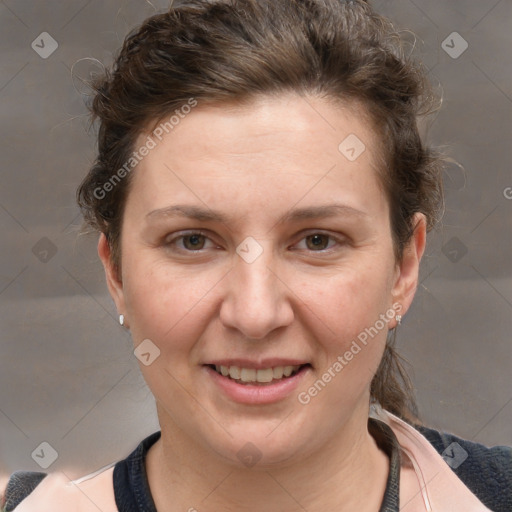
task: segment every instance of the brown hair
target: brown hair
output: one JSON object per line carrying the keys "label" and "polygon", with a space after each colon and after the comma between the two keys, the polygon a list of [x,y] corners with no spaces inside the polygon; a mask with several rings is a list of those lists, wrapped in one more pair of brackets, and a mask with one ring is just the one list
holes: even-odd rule
{"label": "brown hair", "polygon": [[[196,0],[149,18],[134,32],[127,37],[111,71],[94,84],[96,92],[91,107],[93,120],[100,119],[97,159],[77,191],[77,199],[87,225],[104,233],[111,247],[112,261],[118,273],[121,265],[120,236],[124,207],[131,181],[131,173],[114,182],[115,175],[130,158],[137,136],[147,132],[147,127],[194,100],[200,103],[245,102],[256,96],[292,91],[350,104],[361,104],[380,137],[382,163],[379,176],[390,206],[390,218],[396,262],[401,262],[404,248],[414,232],[412,217],[417,211],[425,214],[429,232],[439,219],[443,204],[441,179],[442,156],[422,143],[417,126],[417,117],[434,111],[436,97],[421,67],[405,55],[403,43],[390,21],[379,15],[364,0],[228,0],[206,1]],[[379,368],[371,384],[371,396],[386,409],[409,421],[417,417],[413,389],[394,349],[394,336],[388,335],[388,342]]]}

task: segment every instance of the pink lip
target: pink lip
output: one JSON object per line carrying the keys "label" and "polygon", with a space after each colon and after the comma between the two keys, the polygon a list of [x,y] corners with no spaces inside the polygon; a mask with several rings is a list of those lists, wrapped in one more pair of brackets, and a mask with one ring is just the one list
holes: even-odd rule
{"label": "pink lip", "polygon": [[[208,377],[231,399],[236,402],[246,404],[270,404],[284,399],[292,394],[296,389],[302,380],[311,370],[311,366],[306,366],[300,369],[299,372],[292,376],[272,383],[262,385],[240,384],[236,381],[227,377],[222,376],[210,367],[205,365],[203,368],[207,373]],[[247,368],[252,366],[244,366],[248,363],[246,360],[243,367]],[[287,366],[282,364],[275,365],[276,366]],[[231,363],[232,366],[238,366],[237,364]],[[264,366],[267,368],[271,366]]]}
{"label": "pink lip", "polygon": [[274,368],[281,366],[298,366],[308,364],[308,361],[292,359],[267,358],[260,361],[253,361],[245,359],[226,359],[210,361],[204,364],[218,366],[236,366],[241,368],[260,369]]}

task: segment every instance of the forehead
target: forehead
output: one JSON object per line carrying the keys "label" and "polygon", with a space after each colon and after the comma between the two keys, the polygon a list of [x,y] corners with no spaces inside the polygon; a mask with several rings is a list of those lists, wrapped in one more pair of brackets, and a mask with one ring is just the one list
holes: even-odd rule
{"label": "forehead", "polygon": [[[164,145],[168,148],[173,146],[189,158],[203,154],[214,156],[217,152],[225,154],[234,154],[238,151],[258,155],[258,149],[271,149],[271,142],[284,143],[286,134],[292,135],[297,142],[290,153],[289,158],[299,149],[317,154],[324,152],[337,154],[339,144],[347,135],[352,135],[365,142],[368,157],[374,152],[375,146],[379,141],[375,132],[371,126],[369,115],[361,103],[334,101],[313,97],[308,97],[292,93],[283,93],[276,96],[257,96],[243,103],[200,103],[195,108],[189,109],[187,114],[166,116],[150,131],[158,146]],[[305,146],[300,145],[302,140],[312,141]],[[174,157],[179,159],[180,155],[174,153]]]}
{"label": "forehead", "polygon": [[274,203],[295,203],[301,199],[315,201],[322,199],[328,202],[343,194],[360,195],[360,203],[379,203],[383,199],[377,175],[380,162],[379,140],[360,106],[353,104],[334,104],[326,100],[289,94],[272,97],[260,97],[242,106],[233,104],[198,105],[184,115],[176,116],[172,124],[165,118],[139,137],[138,145],[151,138],[153,147],[137,166],[133,176],[132,191],[137,191],[137,203],[147,209],[163,208],[180,197],[215,204],[223,203],[226,208],[238,206],[237,197],[270,207]]}

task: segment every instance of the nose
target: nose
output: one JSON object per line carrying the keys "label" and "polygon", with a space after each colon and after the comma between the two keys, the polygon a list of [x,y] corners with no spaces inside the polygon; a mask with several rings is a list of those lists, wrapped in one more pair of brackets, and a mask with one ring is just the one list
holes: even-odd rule
{"label": "nose", "polygon": [[[253,261],[238,254],[234,255],[234,264],[227,277],[228,281],[228,288],[220,310],[220,320],[224,326],[237,329],[245,338],[253,340],[260,340],[268,337],[271,332],[277,329],[291,324],[294,314],[289,300],[292,293],[279,273],[279,266],[273,257],[270,247],[265,247],[260,255]],[[262,243],[259,239],[259,243],[263,249]]]}

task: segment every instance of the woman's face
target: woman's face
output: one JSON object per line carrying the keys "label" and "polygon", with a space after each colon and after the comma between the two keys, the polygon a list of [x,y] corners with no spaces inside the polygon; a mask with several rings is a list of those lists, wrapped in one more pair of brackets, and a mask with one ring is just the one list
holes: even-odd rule
{"label": "woman's face", "polygon": [[400,268],[394,262],[388,204],[376,176],[376,135],[356,111],[334,106],[321,99],[284,95],[276,98],[262,97],[245,109],[197,105],[164,136],[142,135],[135,147],[154,146],[137,166],[125,208],[121,242],[122,265],[121,282],[114,278],[104,237],[100,238],[99,251],[107,270],[108,284],[120,313],[125,317],[141,360],[140,368],[156,400],[162,428],[240,464],[251,454],[265,463],[296,460],[336,440],[339,434],[352,435],[366,423],[370,383],[383,353],[387,331],[396,325],[395,313],[404,314],[413,298],[424,241],[423,220]]}

